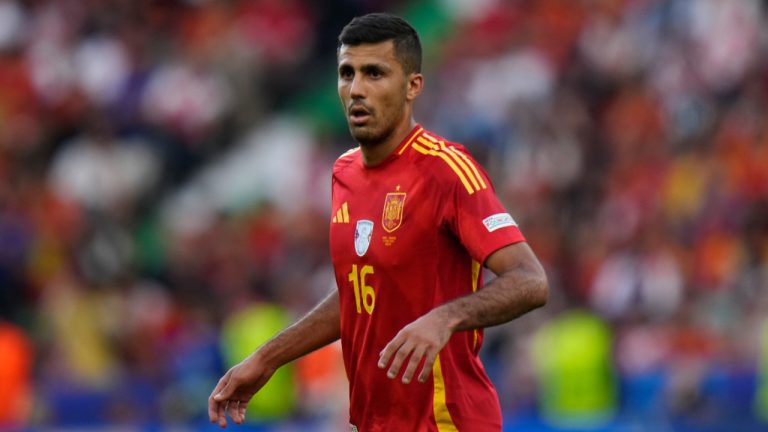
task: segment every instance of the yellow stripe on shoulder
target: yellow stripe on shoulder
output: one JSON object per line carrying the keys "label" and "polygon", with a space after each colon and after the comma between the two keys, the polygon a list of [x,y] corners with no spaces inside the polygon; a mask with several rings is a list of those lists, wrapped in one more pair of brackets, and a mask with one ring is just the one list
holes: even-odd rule
{"label": "yellow stripe on shoulder", "polygon": [[431,142],[423,137],[419,137],[418,136],[417,141],[425,147],[434,150],[439,150],[439,146],[438,146],[434,143]]}
{"label": "yellow stripe on shoulder", "polygon": [[417,137],[420,137],[420,134],[423,133],[423,128],[419,127],[416,131],[410,138],[402,147],[399,151],[397,155],[402,155],[405,150],[410,146]]}
{"label": "yellow stripe on shoulder", "polygon": [[426,131],[421,135],[434,143],[438,143],[439,141],[439,140],[427,132]]}
{"label": "yellow stripe on shoulder", "polygon": [[[472,185],[470,194],[487,188],[487,185],[473,162],[463,153],[452,146],[448,147],[444,141],[437,139],[425,132],[416,141],[425,149],[435,153],[440,152],[450,157],[453,163],[449,163],[460,178],[469,180]],[[436,154],[421,152],[435,156],[441,156]]]}
{"label": "yellow stripe on shoulder", "polygon": [[468,158],[464,153],[456,149],[456,148],[452,146],[448,149],[456,154],[466,162],[466,163],[472,170],[479,181],[482,189],[486,189],[487,185],[484,180],[482,175],[479,172],[477,168],[475,163]]}
{"label": "yellow stripe on shoulder", "polygon": [[439,143],[441,150],[452,156],[454,160],[463,170],[472,183],[474,187],[477,191],[481,190],[481,187],[472,171],[461,157],[459,157],[456,151],[451,152],[446,146],[444,141],[441,140]]}
{"label": "yellow stripe on shoulder", "polygon": [[453,161],[450,157],[443,152],[423,147],[420,142],[418,143],[414,142],[412,145],[413,149],[425,155],[438,157],[444,161],[457,175],[467,191],[471,196],[475,191],[472,187],[462,171]]}

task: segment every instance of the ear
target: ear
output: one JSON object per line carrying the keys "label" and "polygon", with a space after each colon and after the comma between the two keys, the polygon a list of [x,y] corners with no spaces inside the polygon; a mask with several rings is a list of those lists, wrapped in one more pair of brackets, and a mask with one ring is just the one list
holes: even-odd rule
{"label": "ear", "polygon": [[419,73],[411,73],[408,77],[406,99],[409,101],[413,101],[419,96],[423,89],[424,81],[423,75]]}

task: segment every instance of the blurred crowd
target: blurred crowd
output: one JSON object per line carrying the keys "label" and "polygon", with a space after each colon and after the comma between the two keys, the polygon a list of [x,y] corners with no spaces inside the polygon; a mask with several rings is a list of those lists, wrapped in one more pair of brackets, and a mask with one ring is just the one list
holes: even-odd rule
{"label": "blurred crowd", "polygon": [[[552,288],[550,304],[512,324],[488,330],[483,355],[508,419],[528,417],[607,421],[616,418],[667,427],[669,421],[711,422],[768,416],[768,121],[768,2],[753,0],[436,0],[432,1],[180,0],[0,0],[0,396],[14,403],[0,407],[0,424],[45,425],[204,422],[206,399],[221,373],[279,328],[297,318],[334,287],[327,242],[330,207],[330,169],[336,157],[353,145],[337,102],[307,96],[334,87],[335,37],[352,16],[382,9],[401,13],[421,31],[425,44],[426,89],[416,106],[417,120],[427,128],[466,145],[489,171],[498,192],[547,270]],[[337,345],[287,369],[255,418],[343,418],[346,393]],[[334,122],[319,122],[294,107],[314,104],[318,111],[339,111]],[[571,400],[579,391],[602,396],[596,401]],[[575,383],[556,375],[594,377]]]}

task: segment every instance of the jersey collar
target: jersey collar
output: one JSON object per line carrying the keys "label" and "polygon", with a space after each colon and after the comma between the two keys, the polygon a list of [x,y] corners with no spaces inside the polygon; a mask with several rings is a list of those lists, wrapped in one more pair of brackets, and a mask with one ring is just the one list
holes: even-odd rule
{"label": "jersey collar", "polygon": [[409,148],[411,144],[424,130],[420,124],[416,124],[391,154],[390,154],[380,163],[374,166],[368,167],[363,163],[361,158],[360,162],[363,167],[368,170],[380,168],[387,165],[396,159],[401,155]]}
{"label": "jersey collar", "polygon": [[414,127],[404,139],[403,141],[394,152],[397,156],[402,155],[416,138],[424,130],[421,125],[417,123]]}

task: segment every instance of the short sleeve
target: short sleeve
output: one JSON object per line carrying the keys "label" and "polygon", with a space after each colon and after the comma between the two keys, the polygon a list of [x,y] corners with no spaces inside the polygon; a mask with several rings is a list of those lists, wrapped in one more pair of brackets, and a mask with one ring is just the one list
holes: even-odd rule
{"label": "short sleeve", "polygon": [[485,171],[466,153],[462,151],[465,164],[470,170],[464,179],[454,176],[451,180],[443,216],[447,224],[472,257],[479,262],[484,264],[486,259],[495,251],[505,246],[526,240],[515,221],[501,203],[496,195],[492,184]]}

